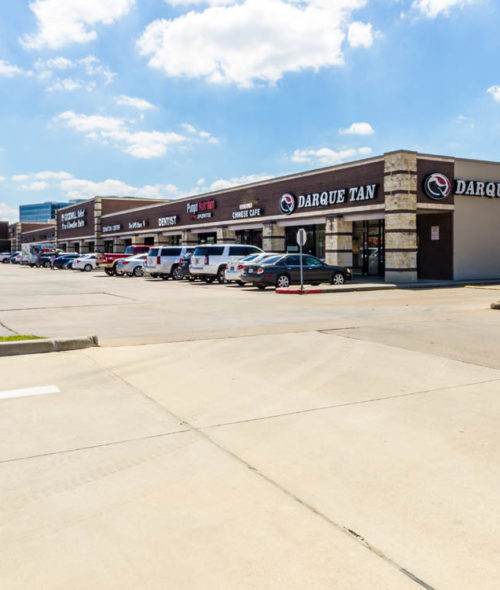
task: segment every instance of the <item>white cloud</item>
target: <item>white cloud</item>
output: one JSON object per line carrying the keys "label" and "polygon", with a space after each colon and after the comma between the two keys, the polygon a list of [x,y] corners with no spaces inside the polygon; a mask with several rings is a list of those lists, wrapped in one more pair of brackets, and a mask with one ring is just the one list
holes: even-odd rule
{"label": "white cloud", "polygon": [[6,203],[0,202],[0,220],[4,220],[8,221],[12,223],[17,221],[19,217],[19,212],[17,208],[12,207]]}
{"label": "white cloud", "polygon": [[372,152],[371,148],[367,147],[363,147],[357,149],[353,148],[336,151],[329,148],[323,148],[316,150],[296,150],[291,158],[293,162],[300,163],[304,163],[322,166],[328,166],[338,164],[361,156],[362,157],[369,156]]}
{"label": "white cloud", "polygon": [[[212,83],[234,83],[241,87],[251,87],[257,80],[275,84],[285,73],[343,65],[344,61],[342,47],[353,11],[365,5],[367,0],[244,0],[227,6],[210,6],[201,11],[191,11],[171,20],[159,19],[151,23],[145,30],[138,42],[138,48],[141,55],[149,57],[149,66],[162,71],[169,76],[203,78]],[[351,42],[367,47],[372,25],[359,23],[352,29]]]}
{"label": "white cloud", "polygon": [[4,176],[0,176],[0,182],[4,182],[6,179]]}
{"label": "white cloud", "polygon": [[26,47],[32,49],[40,49],[46,47],[53,49],[61,47],[71,43],[84,43],[97,38],[96,26],[100,24],[110,25],[116,20],[126,15],[135,4],[135,0],[36,0],[29,5],[37,20],[38,29],[35,34],[22,36],[21,43]]}
{"label": "white cloud", "polygon": [[435,18],[440,15],[449,16],[451,8],[462,7],[467,4],[471,4],[477,0],[414,0],[412,6],[422,12],[427,18]]}
{"label": "white cloud", "polygon": [[369,48],[373,43],[373,29],[372,24],[359,22],[354,22],[349,26],[348,35],[348,41],[351,46],[355,48],[360,47]]}
{"label": "white cloud", "polygon": [[193,136],[197,136],[199,139],[208,141],[208,143],[215,144],[219,144],[219,139],[208,132],[203,130],[197,130],[193,125],[186,123],[181,124],[181,125],[187,133]]}
{"label": "white cloud", "polygon": [[29,184],[25,185],[21,185],[21,189],[25,190],[36,191],[41,191],[46,189],[50,186],[48,182],[42,181],[34,181]]}
{"label": "white cloud", "polygon": [[72,178],[73,176],[67,172],[63,171],[59,172],[49,171],[43,171],[37,173],[32,176],[37,179],[46,180],[50,180],[54,179],[59,180]]}
{"label": "white cloud", "polygon": [[82,84],[80,81],[69,78],[65,78],[57,81],[53,84],[48,87],[48,91],[71,91],[82,88]]}
{"label": "white cloud", "polygon": [[121,95],[115,98],[117,104],[125,106],[129,106],[137,109],[141,111],[149,110],[156,108],[153,104],[144,99],[131,97],[125,95]]}
{"label": "white cloud", "polygon": [[[75,62],[64,57],[61,56],[49,59],[45,62],[45,67],[52,69],[66,70],[67,69],[74,68],[76,64]],[[41,62],[41,60],[38,60],[37,63]]]}
{"label": "white cloud", "polygon": [[12,178],[15,182],[23,182],[29,179],[29,175],[24,174],[21,174],[17,175],[13,175]]}
{"label": "white cloud", "polygon": [[487,93],[491,94],[494,100],[498,102],[500,102],[500,85],[496,85],[491,87],[487,90]]}
{"label": "white cloud", "polygon": [[455,121],[462,126],[472,129],[475,127],[474,120],[471,118],[467,117],[462,114],[458,115]]}
{"label": "white cloud", "polygon": [[142,159],[146,159],[164,156],[170,146],[186,142],[186,137],[175,132],[143,131],[134,132],[130,130],[124,119],[99,115],[92,115],[78,114],[72,111],[67,111],[60,114],[57,119],[63,122],[69,127],[83,134],[90,139],[106,142],[110,141],[113,145],[131,156]]}
{"label": "white cloud", "polygon": [[87,198],[95,196],[139,196],[155,198],[171,198],[180,196],[180,191],[175,185],[169,184],[147,185],[141,187],[137,187],[116,179],[109,179],[99,182],[83,179],[73,178],[59,183],[58,188],[65,193],[66,198]]}
{"label": "white cloud", "polygon": [[370,124],[366,122],[357,122],[352,124],[349,128],[339,130],[339,133],[343,135],[372,135],[375,133],[374,130]]}
{"label": "white cloud", "polygon": [[271,178],[271,176],[266,174],[255,174],[227,179],[219,179],[211,183],[208,189],[212,191],[222,190],[237,186],[254,183],[265,180]]}
{"label": "white cloud", "polygon": [[3,60],[0,60],[0,76],[11,77],[25,73],[23,69],[18,67],[19,66],[12,65],[7,62]]}
{"label": "white cloud", "polygon": [[219,6],[235,4],[235,0],[164,0],[169,4],[175,7],[179,6],[196,5],[200,5]]}

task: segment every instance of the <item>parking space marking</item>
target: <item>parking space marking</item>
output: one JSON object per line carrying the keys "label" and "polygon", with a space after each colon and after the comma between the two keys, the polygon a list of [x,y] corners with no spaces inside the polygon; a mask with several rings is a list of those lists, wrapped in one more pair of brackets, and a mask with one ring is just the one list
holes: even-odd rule
{"label": "parking space marking", "polygon": [[19,389],[11,390],[0,391],[0,399],[8,399],[24,397],[38,395],[43,395],[56,393],[60,393],[60,389],[56,386],[51,385],[47,386],[42,386]]}

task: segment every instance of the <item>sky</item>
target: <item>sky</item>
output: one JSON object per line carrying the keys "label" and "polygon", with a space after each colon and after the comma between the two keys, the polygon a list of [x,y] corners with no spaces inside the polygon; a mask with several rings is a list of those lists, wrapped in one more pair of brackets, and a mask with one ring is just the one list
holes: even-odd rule
{"label": "sky", "polygon": [[77,199],[108,195],[177,198],[374,156],[396,149],[500,161],[500,67],[500,0],[105,0],[43,0],[7,2],[0,3],[0,219],[17,220],[19,204]]}

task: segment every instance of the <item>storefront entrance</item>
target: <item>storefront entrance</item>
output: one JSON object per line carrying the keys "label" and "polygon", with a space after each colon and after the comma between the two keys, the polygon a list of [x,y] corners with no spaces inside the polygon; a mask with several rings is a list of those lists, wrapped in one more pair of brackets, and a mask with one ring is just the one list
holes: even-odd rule
{"label": "storefront entrance", "polygon": [[307,236],[306,243],[303,248],[303,253],[310,254],[324,260],[325,254],[325,225],[305,225],[303,226],[293,226],[285,228],[286,244],[286,252],[299,252],[299,248],[296,237],[299,229],[301,228],[305,229]]}
{"label": "storefront entrance", "polygon": [[201,244],[213,244],[217,243],[217,233],[215,232],[212,232],[208,233],[198,233],[198,243]]}
{"label": "storefront entrance", "polygon": [[385,220],[368,220],[353,223],[353,274],[364,276],[378,276],[383,277],[385,269],[385,251],[384,242]]}

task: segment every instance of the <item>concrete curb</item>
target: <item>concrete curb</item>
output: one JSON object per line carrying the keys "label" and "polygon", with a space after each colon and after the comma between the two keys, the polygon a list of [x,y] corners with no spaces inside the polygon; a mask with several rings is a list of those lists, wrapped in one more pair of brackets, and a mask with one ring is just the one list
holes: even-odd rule
{"label": "concrete curb", "polygon": [[98,336],[83,336],[85,337],[62,338],[30,340],[15,342],[4,342],[0,343],[0,357],[5,356],[9,356],[29,354],[34,354],[75,350],[98,346]]}
{"label": "concrete curb", "polygon": [[279,294],[290,294],[299,295],[310,294],[333,293],[356,292],[361,291],[365,292],[372,291],[381,291],[394,290],[398,288],[396,285],[380,285],[364,286],[360,285],[356,286],[346,285],[344,286],[318,288],[305,288],[302,290],[299,288],[278,288],[274,291]]}

